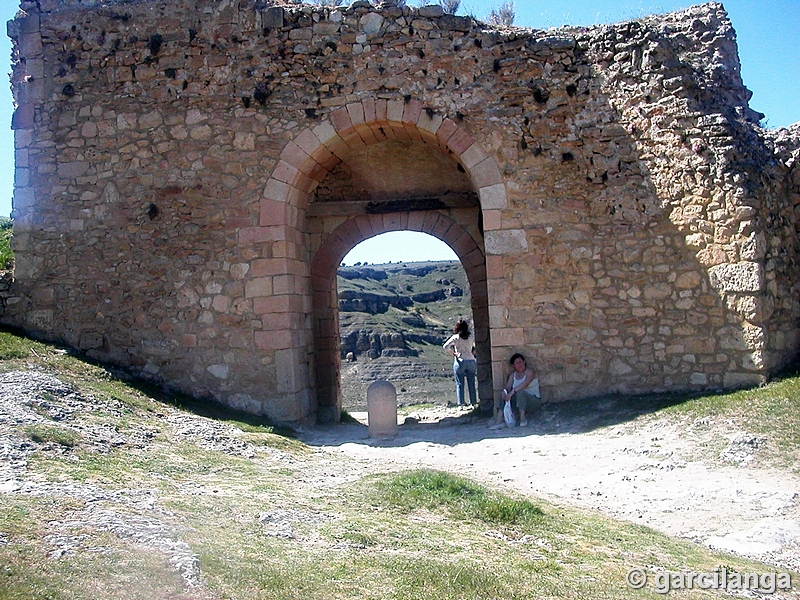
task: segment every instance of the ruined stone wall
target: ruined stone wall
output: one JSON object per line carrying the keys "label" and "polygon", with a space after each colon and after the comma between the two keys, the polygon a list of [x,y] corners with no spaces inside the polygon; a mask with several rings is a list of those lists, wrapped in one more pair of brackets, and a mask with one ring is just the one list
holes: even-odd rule
{"label": "ruined stone wall", "polygon": [[759,383],[794,355],[798,345],[796,131],[774,136],[760,130],[740,78],[734,32],[718,3],[617,25],[552,30],[490,29],[468,18],[444,15],[438,7],[373,7],[362,1],[341,10],[229,1],[90,3],[47,0],[21,4],[24,12],[8,25],[15,51],[14,85],[17,176],[14,201],[16,270],[2,321],[67,343],[180,389],[281,420],[336,419],[338,366],[335,268],[356,243],[384,231],[406,229],[429,232],[453,246],[470,276],[482,374],[482,398],[500,388],[511,352],[523,351],[542,374],[543,393],[553,401],[605,393],[729,387]]}

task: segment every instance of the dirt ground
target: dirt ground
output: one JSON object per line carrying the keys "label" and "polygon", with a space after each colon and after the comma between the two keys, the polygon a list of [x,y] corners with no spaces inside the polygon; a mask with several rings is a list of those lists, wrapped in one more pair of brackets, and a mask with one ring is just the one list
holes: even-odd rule
{"label": "dirt ground", "polygon": [[495,431],[487,429],[488,419],[473,416],[457,408],[435,407],[416,414],[398,428],[397,437],[382,440],[368,437],[367,413],[350,413],[361,422],[321,427],[300,434],[302,441],[375,470],[428,467],[462,474],[498,488],[513,490],[532,497],[587,507],[719,550],[753,558],[781,567],[800,571],[800,478],[788,472],[756,466],[752,459],[762,441],[744,432],[726,431],[729,443],[722,453],[709,458],[708,443],[718,429],[705,422],[680,425],[647,418],[632,422],[639,414],[610,400],[576,410],[562,405],[545,405],[529,426]]}

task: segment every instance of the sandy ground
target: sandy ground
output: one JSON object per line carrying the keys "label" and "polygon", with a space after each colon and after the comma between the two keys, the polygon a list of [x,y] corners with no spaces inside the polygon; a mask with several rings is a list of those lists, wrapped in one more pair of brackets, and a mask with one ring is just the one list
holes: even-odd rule
{"label": "sandy ground", "polygon": [[445,407],[414,415],[419,422],[399,425],[397,437],[382,440],[369,437],[366,412],[352,414],[362,422],[317,428],[300,434],[302,440],[325,451],[353,458],[375,470],[428,467],[462,474],[499,488],[514,490],[522,494],[599,510],[609,515],[646,525],[673,536],[684,537],[713,548],[761,560],[779,567],[800,570],[800,479],[794,474],[750,465],[759,441],[739,432],[730,432],[729,460],[708,459],[708,451],[703,450],[713,429],[701,422],[680,427],[650,418],[633,422],[634,414],[616,410],[612,403],[596,407],[604,416],[568,413],[564,408],[546,405],[528,427],[490,431],[486,421]]}

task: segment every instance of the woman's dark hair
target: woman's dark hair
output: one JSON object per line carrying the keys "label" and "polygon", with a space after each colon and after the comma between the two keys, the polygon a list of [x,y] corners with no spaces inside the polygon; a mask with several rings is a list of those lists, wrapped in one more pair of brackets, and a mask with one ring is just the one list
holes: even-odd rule
{"label": "woman's dark hair", "polygon": [[463,339],[469,338],[470,334],[470,330],[468,321],[464,319],[459,319],[456,323],[453,329],[453,332],[459,335]]}
{"label": "woman's dark hair", "polygon": [[524,356],[520,353],[516,353],[511,356],[509,360],[509,364],[513,365],[515,361],[519,358],[520,358],[525,362],[527,361],[526,360]]}

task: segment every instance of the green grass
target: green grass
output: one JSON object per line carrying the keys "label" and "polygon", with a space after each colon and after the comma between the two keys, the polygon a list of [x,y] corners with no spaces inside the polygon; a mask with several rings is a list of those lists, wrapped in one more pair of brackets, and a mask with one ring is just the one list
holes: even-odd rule
{"label": "green grass", "polygon": [[13,221],[9,218],[5,217],[0,217],[0,270],[10,270],[13,266],[14,255],[10,245],[12,234]]}
{"label": "green grass", "polygon": [[[46,344],[0,336],[0,342],[19,351],[0,365],[4,370],[34,367],[46,369],[74,386],[71,407],[85,407],[59,421],[40,425],[7,425],[18,435],[46,442],[27,458],[27,480],[51,485],[38,496],[11,490],[0,493],[0,599],[54,600],[179,600],[244,598],[248,600],[347,599],[404,600],[592,598],[620,600],[663,597],[652,589],[634,590],[625,585],[625,573],[632,567],[706,573],[723,564],[743,572],[770,572],[774,567],[710,551],[701,546],[593,512],[518,495],[442,471],[417,469],[359,475],[360,467],[338,452],[324,452],[278,434],[267,423],[147,386],[109,368],[83,361]],[[730,427],[755,428],[766,413],[772,434],[783,441],[773,451],[792,454],[800,380],[792,375],[758,390],[692,398],[642,417],[680,423],[708,419]],[[202,588],[187,587],[164,553],[142,540],[93,525],[91,515],[111,513],[131,524],[142,518],[162,524],[166,540],[187,544],[199,559]],[[184,422],[193,413],[225,423],[256,448],[253,457],[202,447]],[[116,431],[129,441],[104,450],[93,437],[96,428]],[[709,598],[703,590],[676,593],[680,598]],[[286,516],[282,525],[265,518],[267,514]],[[65,552],[55,552],[65,537],[70,543]],[[175,417],[183,414],[184,424],[175,424]]]}
{"label": "green grass", "polygon": [[543,510],[528,500],[516,498],[490,491],[486,488],[462,477],[435,470],[422,469],[402,473],[381,479],[376,488],[381,492],[381,500],[404,510],[410,510],[421,506],[430,510],[445,509],[455,518],[474,517],[490,524],[531,526],[539,524],[544,516]]}
{"label": "green grass", "polygon": [[762,387],[725,393],[688,396],[684,401],[672,404],[647,417],[671,420],[685,425],[687,435],[694,435],[705,430],[717,435],[717,443],[709,442],[710,448],[716,451],[725,445],[730,434],[742,431],[766,438],[766,447],[757,453],[756,459],[761,463],[800,472],[800,373],[793,367]]}
{"label": "green grass", "polygon": [[81,435],[76,431],[66,428],[37,424],[24,427],[24,433],[33,441],[39,443],[52,443],[71,448],[77,445],[81,439]]}

